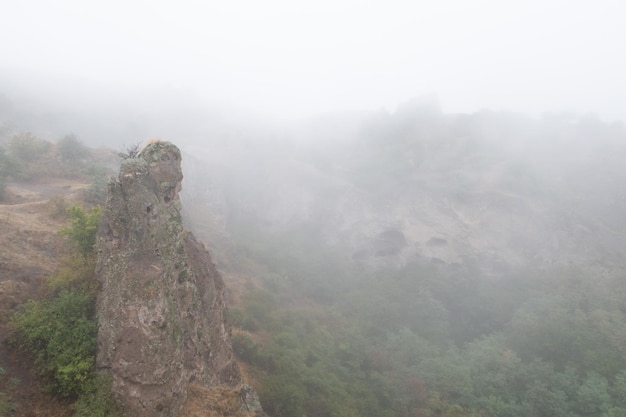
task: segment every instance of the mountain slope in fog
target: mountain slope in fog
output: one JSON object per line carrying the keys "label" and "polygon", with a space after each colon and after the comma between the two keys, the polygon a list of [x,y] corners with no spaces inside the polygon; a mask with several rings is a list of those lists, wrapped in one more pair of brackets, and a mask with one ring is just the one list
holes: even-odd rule
{"label": "mountain slope in fog", "polygon": [[524,265],[581,264],[608,267],[622,265],[626,224],[622,217],[626,204],[620,185],[626,178],[626,131],[621,123],[605,123],[592,116],[547,115],[538,120],[510,113],[481,112],[470,115],[446,115],[430,101],[413,101],[392,114],[386,113],[332,116],[310,122],[305,131],[297,131],[295,142],[216,141],[186,148],[193,157],[186,172],[186,197],[196,209],[188,213],[189,222],[203,224],[209,234],[224,235],[238,225],[268,233],[282,233],[289,230],[310,230],[308,238],[332,248],[353,261],[378,266],[401,266],[413,261],[453,266],[478,265],[493,274]]}

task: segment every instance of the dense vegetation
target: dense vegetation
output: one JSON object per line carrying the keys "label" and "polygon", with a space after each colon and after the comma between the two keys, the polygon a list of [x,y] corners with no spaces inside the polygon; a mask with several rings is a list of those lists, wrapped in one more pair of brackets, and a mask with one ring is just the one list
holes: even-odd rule
{"label": "dense vegetation", "polygon": [[[324,235],[325,214],[267,226],[231,202],[234,207],[228,225],[240,257],[253,259],[265,268],[258,287],[245,295],[241,306],[229,312],[234,328],[233,345],[238,356],[253,366],[263,406],[273,417],[382,416],[392,417],[461,416],[564,416],[581,417],[626,415],[626,287],[622,271],[609,255],[591,265],[582,258],[576,262],[535,263],[501,269],[497,273],[475,261],[453,266],[418,258],[403,265],[372,268],[355,261],[340,248],[330,246]],[[592,206],[607,205],[611,194],[597,193],[597,184],[608,184],[623,164],[625,141],[623,126],[604,124],[594,118],[547,118],[533,125],[525,119],[487,114],[460,117],[452,122],[426,115],[424,120],[400,115],[372,121],[356,143],[347,145],[346,158],[320,152],[313,163],[345,178],[365,193],[389,201],[410,189],[460,199],[485,185],[468,174],[488,171],[491,166],[507,167],[496,186],[498,191],[515,194],[552,208],[558,203],[554,198],[569,197],[562,181],[568,175],[574,188],[587,193],[576,202],[597,223]],[[534,164],[510,157],[516,145],[523,148]],[[532,140],[520,144],[515,137],[499,142],[499,138],[518,134],[522,138],[528,133]],[[618,219],[607,209],[602,221],[609,223]],[[458,178],[456,182],[439,179]],[[582,215],[576,221],[587,222]]]}
{"label": "dense vegetation", "polygon": [[[512,276],[491,279],[471,270],[451,272],[430,266],[414,264],[384,275],[368,273],[336,262],[324,253],[307,251],[307,264],[301,263],[297,249],[265,241],[267,253],[257,255],[268,262],[270,253],[278,251],[292,263],[281,263],[281,273],[298,279],[286,282],[270,274],[265,281],[265,288],[253,291],[245,297],[243,308],[231,312],[231,321],[241,329],[232,339],[238,357],[259,368],[261,399],[266,410],[273,416],[436,416],[620,416],[626,413],[626,359],[623,342],[626,338],[626,285],[619,274],[603,277],[577,269],[527,270]],[[288,299],[294,292],[315,298],[319,304],[304,311]],[[272,335],[268,343],[258,343],[252,335],[265,332]],[[311,267],[316,264],[324,270],[322,275]]]}

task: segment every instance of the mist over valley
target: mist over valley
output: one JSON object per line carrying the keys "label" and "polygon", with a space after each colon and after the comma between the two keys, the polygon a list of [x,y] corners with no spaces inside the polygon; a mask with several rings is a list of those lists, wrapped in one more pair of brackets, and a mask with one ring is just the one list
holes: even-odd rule
{"label": "mist over valley", "polygon": [[616,417],[626,415],[626,86],[624,79],[622,4],[615,1],[441,2],[436,3],[323,1],[308,5],[280,1],[212,4],[115,2],[99,5],[29,0],[9,6],[0,33],[7,40],[0,65],[0,416],[95,416],[447,417]]}

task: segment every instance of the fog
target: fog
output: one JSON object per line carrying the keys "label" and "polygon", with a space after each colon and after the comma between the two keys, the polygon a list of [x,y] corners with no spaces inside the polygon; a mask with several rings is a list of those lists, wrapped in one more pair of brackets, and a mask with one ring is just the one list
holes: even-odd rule
{"label": "fog", "polygon": [[167,114],[172,107],[212,107],[229,114],[236,112],[254,116],[260,120],[293,120],[339,110],[395,110],[400,103],[425,94],[435,94],[445,112],[474,112],[482,109],[515,111],[535,115],[556,111],[592,112],[607,120],[625,119],[626,97],[626,61],[622,56],[626,34],[621,19],[626,9],[621,1],[527,1],[449,0],[437,2],[324,0],[308,3],[274,0],[267,2],[242,1],[220,2],[111,1],[97,5],[71,0],[29,0],[4,4],[0,27],[3,42],[0,65],[3,69],[2,90],[35,89],[58,107],[73,99],[84,110],[84,99],[92,98],[95,113],[128,112],[130,107],[145,115],[155,103]]}
{"label": "fog", "polygon": [[[9,231],[10,219],[40,210],[38,223],[63,213],[70,200],[30,201],[36,190],[76,190],[71,201],[105,205],[109,179],[123,158],[141,158],[140,143],[152,139],[170,140],[181,148],[184,177],[180,196],[185,227],[206,245],[227,286],[228,326],[235,354],[256,387],[265,410],[271,417],[314,416],[563,416],[586,417],[626,415],[626,194],[626,116],[625,3],[618,1],[496,0],[386,1],[323,0],[307,3],[283,1],[121,1],[95,2],[26,0],[4,4],[0,21],[0,203],[5,248],[16,248],[27,239],[42,251],[50,248],[27,225]],[[8,382],[0,377],[0,415]],[[159,221],[160,212],[149,207],[146,222]],[[0,263],[13,269],[13,259]]]}

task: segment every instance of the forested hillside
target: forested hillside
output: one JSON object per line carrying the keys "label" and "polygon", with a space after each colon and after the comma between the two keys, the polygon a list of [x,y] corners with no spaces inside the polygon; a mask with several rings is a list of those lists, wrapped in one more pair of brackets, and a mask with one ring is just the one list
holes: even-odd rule
{"label": "forested hillside", "polygon": [[291,141],[279,136],[274,142],[214,141],[190,147],[185,186],[189,221],[210,243],[230,279],[241,284],[232,296],[241,302],[230,310],[235,348],[257,381],[265,411],[275,416],[618,416],[626,414],[626,282],[624,278],[625,231],[623,185],[626,174],[626,131],[621,123],[605,123],[596,117],[562,114],[532,118],[517,114],[486,112],[464,115],[444,115],[434,103],[416,101],[392,113],[331,116],[313,121]]}

